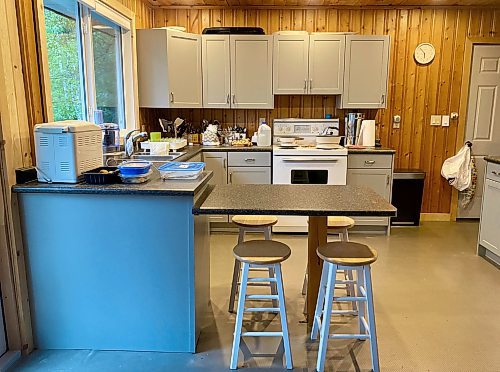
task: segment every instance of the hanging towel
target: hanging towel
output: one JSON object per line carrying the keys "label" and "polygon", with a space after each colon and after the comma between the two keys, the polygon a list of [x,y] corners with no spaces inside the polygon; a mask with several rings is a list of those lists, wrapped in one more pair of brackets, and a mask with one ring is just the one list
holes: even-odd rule
{"label": "hanging towel", "polygon": [[448,180],[449,184],[457,189],[457,190],[462,191],[470,187],[472,176],[471,153],[470,142],[467,142],[456,155],[444,161],[441,171],[441,175]]}

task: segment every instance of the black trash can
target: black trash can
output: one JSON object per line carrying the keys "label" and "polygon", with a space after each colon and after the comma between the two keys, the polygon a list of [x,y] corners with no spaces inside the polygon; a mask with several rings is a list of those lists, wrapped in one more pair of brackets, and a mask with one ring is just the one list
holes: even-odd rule
{"label": "black trash can", "polygon": [[397,216],[392,218],[391,219],[391,225],[396,226],[419,226],[422,201],[425,177],[425,172],[418,169],[396,169],[393,176],[392,203],[397,209]]}

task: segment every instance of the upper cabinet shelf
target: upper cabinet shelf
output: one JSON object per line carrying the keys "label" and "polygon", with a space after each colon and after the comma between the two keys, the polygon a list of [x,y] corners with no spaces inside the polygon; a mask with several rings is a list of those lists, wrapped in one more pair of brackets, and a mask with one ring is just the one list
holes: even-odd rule
{"label": "upper cabinet shelf", "polygon": [[139,101],[141,107],[167,108],[215,108],[274,109],[274,95],[339,95],[336,101],[338,108],[353,109],[368,109],[385,108],[387,100],[389,49],[389,36],[359,35],[336,33],[280,32],[273,35],[229,35],[213,34],[197,35],[169,29],[148,29],[137,31],[137,45]]}

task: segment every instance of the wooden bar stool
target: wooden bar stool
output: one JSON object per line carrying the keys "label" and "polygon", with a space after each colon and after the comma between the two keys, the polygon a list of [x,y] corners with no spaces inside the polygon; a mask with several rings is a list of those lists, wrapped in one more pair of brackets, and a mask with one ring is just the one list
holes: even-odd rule
{"label": "wooden bar stool", "polygon": [[[243,242],[245,237],[245,232],[260,232],[264,234],[264,240],[271,240],[272,226],[276,224],[278,221],[277,217],[273,216],[259,215],[236,215],[232,217],[232,222],[238,226],[239,226],[239,231],[238,244]],[[237,293],[241,272],[241,263],[235,259],[233,273],[228,312],[234,313],[234,304],[237,297]],[[254,286],[271,286],[271,294],[276,294],[276,283],[250,283]],[[250,271],[260,271],[265,270],[269,271],[269,277],[274,277],[273,268],[266,269],[268,268],[255,269],[255,268]],[[273,301],[273,306],[277,306],[275,301]]]}
{"label": "wooden bar stool", "polygon": [[[242,277],[240,286],[234,336],[231,356],[230,369],[237,369],[237,363],[241,337],[252,336],[283,337],[285,363],[287,369],[293,369],[293,364],[287,322],[284,291],[281,268],[281,262],[285,261],[291,254],[290,248],[283,243],[270,240],[250,240],[252,241],[242,242],[235,246],[233,253],[237,261],[242,263]],[[242,328],[243,316],[245,312],[275,312],[280,314],[282,332],[242,332]],[[267,282],[275,283],[277,287],[277,294],[266,295],[264,294],[255,294],[247,295],[247,286],[251,283],[260,283]],[[270,308],[256,307],[251,307],[245,308],[245,300],[261,300],[267,300],[272,299],[278,301],[279,307],[274,306]],[[250,268],[273,268],[273,277],[248,278]]]}
{"label": "wooden bar stool", "polygon": [[[378,372],[379,368],[378,352],[376,331],[370,265],[377,260],[377,252],[366,245],[352,242],[331,242],[317,248],[317,254],[324,261],[313,325],[311,339],[316,340],[319,331],[320,337],[320,342],[318,350],[317,371],[322,372],[324,368],[328,339],[347,339],[351,338],[361,340],[370,339],[372,367],[373,371]],[[358,312],[359,334],[330,334],[331,315],[339,312],[332,309],[334,301],[349,301],[358,302]],[[339,297],[334,295],[335,289],[336,274],[338,270],[357,270],[356,296]]]}
{"label": "wooden bar stool", "polygon": [[[329,216],[327,222],[328,233],[338,234],[341,241],[345,242],[349,241],[349,237],[348,230],[352,228],[355,224],[355,222],[352,218],[344,216]],[[338,289],[345,289],[348,296],[354,296],[354,278],[352,270],[346,270],[340,271],[344,276],[344,280],[337,280]],[[353,315],[357,314],[357,306],[354,301],[352,304],[352,311],[345,311],[345,315],[349,314]],[[307,272],[305,273],[302,290],[302,295],[306,295],[307,283]],[[307,304],[305,302],[303,314],[307,314]]]}

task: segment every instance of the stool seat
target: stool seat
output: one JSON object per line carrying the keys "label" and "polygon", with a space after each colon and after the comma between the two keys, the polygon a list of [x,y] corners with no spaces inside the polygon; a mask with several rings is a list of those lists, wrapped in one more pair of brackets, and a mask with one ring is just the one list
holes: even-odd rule
{"label": "stool seat", "polygon": [[267,227],[275,225],[278,221],[278,217],[267,215],[236,215],[232,217],[232,222],[239,226],[246,227]]}
{"label": "stool seat", "polygon": [[327,225],[329,229],[348,229],[354,226],[355,222],[352,218],[344,216],[329,216]]}
{"label": "stool seat", "polygon": [[368,265],[376,261],[378,256],[377,252],[369,247],[368,245],[352,242],[341,242],[337,241],[328,243],[317,248],[317,255],[327,262],[343,266],[359,266]]}
{"label": "stool seat", "polygon": [[287,259],[291,254],[290,248],[285,244],[280,242],[269,240],[250,240],[237,244],[233,250],[233,254],[237,260],[246,263],[263,265],[280,263]]}

